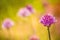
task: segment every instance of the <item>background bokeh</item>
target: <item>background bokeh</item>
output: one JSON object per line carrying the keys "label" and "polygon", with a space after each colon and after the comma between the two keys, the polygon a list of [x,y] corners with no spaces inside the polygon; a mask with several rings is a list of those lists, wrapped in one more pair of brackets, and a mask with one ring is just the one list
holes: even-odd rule
{"label": "background bokeh", "polygon": [[[36,30],[36,34],[40,38],[40,40],[48,40],[48,32],[47,32],[47,27],[44,27],[41,23],[39,23],[39,16],[40,16],[45,13],[44,12],[45,11],[43,5],[42,5],[42,1],[41,0],[0,0],[0,40],[29,40],[29,38],[30,36],[33,35],[33,28],[32,27],[34,27],[35,30]],[[49,3],[51,4],[51,6],[53,6],[54,8],[55,9],[55,8],[57,9],[57,10],[54,10],[54,13],[53,13],[57,19],[58,21],[58,23],[54,24],[50,27],[51,37],[52,40],[60,40],[60,25],[59,24],[60,24],[60,21],[59,21],[60,20],[59,17],[60,17],[60,10],[58,10],[60,6],[60,0],[48,0]],[[28,17],[25,18],[21,18],[17,16],[17,13],[20,8],[25,7],[27,4],[31,4],[36,11],[37,12]],[[12,19],[15,22],[15,25],[14,26],[10,28],[10,30],[4,29],[2,28],[2,23],[5,18],[9,18]],[[56,7],[58,7],[56,8]],[[58,8],[58,9],[57,9]],[[58,10],[58,11],[57,10]],[[59,16],[58,16],[59,15]]]}

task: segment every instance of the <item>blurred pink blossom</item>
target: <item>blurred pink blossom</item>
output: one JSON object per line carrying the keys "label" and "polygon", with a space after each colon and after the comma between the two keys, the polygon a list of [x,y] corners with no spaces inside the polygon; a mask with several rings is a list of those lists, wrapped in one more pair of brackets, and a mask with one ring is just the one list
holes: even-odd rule
{"label": "blurred pink blossom", "polygon": [[21,8],[18,12],[18,16],[23,17],[30,16],[31,14],[31,13],[28,9],[24,8]]}
{"label": "blurred pink blossom", "polygon": [[8,18],[4,20],[2,24],[2,27],[5,28],[9,28],[13,26],[14,24],[14,22],[10,19]]}
{"label": "blurred pink blossom", "polygon": [[18,12],[18,16],[22,17],[26,17],[32,15],[30,14],[35,13],[35,11],[31,5],[27,5],[26,7],[22,8],[20,8]]}
{"label": "blurred pink blossom", "polygon": [[35,13],[35,11],[33,7],[31,7],[33,6],[29,4],[25,7],[32,13]]}
{"label": "blurred pink blossom", "polygon": [[30,40],[39,40],[39,37],[35,35],[32,35],[30,38]]}

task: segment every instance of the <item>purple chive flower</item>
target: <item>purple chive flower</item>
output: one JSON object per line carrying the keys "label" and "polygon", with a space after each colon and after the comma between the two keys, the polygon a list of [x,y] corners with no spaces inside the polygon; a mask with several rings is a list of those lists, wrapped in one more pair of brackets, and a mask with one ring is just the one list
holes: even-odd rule
{"label": "purple chive flower", "polygon": [[32,13],[36,12],[35,11],[34,8],[30,5],[27,5],[26,8]]}
{"label": "purple chive flower", "polygon": [[30,15],[31,14],[29,10],[25,8],[21,8],[18,12],[18,16],[25,17]]}
{"label": "purple chive flower", "polygon": [[41,23],[45,26],[52,26],[50,25],[56,22],[55,17],[49,14],[45,14],[47,15],[42,16],[40,20]]}
{"label": "purple chive flower", "polygon": [[29,40],[39,40],[39,39],[36,35],[32,35]]}
{"label": "purple chive flower", "polygon": [[32,14],[30,13],[35,13],[35,11],[31,5],[27,5],[26,7],[19,9],[18,14],[18,16],[25,17],[30,16]]}
{"label": "purple chive flower", "polygon": [[10,19],[8,18],[4,20],[2,24],[3,29],[4,28],[7,28],[8,29],[14,25],[14,22]]}

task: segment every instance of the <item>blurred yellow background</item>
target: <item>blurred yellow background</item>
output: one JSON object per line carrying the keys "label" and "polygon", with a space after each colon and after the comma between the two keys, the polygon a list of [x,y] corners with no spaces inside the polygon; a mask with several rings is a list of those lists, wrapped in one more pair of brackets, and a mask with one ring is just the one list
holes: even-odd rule
{"label": "blurred yellow background", "polygon": [[[40,23],[39,22],[39,16],[40,16],[45,13],[43,12],[45,11],[43,6],[41,0],[0,0],[0,40],[29,40],[29,38],[32,34],[33,36],[33,26],[36,31],[36,35],[41,39],[39,40],[48,40],[48,36],[47,27],[45,27]],[[20,8],[25,7],[26,4],[30,4],[35,8],[36,12],[36,13],[33,14],[28,17],[24,18],[21,18],[17,16],[17,13]],[[11,18],[15,23],[15,25],[14,26],[10,28],[10,30],[3,29],[2,27],[2,23],[5,18]],[[59,37],[60,34],[57,34],[60,32],[57,32],[57,30],[55,26],[55,24],[53,24],[50,28],[51,35],[51,39],[54,40],[60,40],[60,35]],[[49,3],[54,7],[55,6],[58,1],[59,3],[59,0],[48,0]]]}

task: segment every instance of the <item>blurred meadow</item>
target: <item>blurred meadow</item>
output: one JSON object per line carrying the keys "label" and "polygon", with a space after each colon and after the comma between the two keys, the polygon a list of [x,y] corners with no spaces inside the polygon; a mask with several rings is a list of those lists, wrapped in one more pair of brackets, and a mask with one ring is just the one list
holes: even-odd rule
{"label": "blurred meadow", "polygon": [[[42,4],[42,0],[0,0],[0,40],[29,40],[29,38],[30,36],[33,35],[33,28],[32,27],[34,27],[35,30],[36,30],[36,34],[40,38],[40,40],[48,40],[48,32],[47,32],[47,27],[44,27],[41,23],[39,23],[39,16],[43,15],[45,10]],[[27,4],[31,4],[36,11],[37,12],[29,16],[28,17],[22,18],[17,16],[17,13],[20,8],[25,7]],[[51,34],[51,40],[60,40],[60,31],[59,31],[60,29],[59,29],[60,27],[59,27],[60,25],[58,26],[56,25],[58,23],[54,24],[50,27],[50,32],[52,32],[50,33]],[[2,28],[2,23],[4,19],[9,18],[12,19],[14,21],[14,26],[9,29],[9,30]],[[60,0],[48,0],[49,3],[51,4],[51,6],[53,6],[54,9],[56,7],[57,3],[59,3],[58,7],[60,5]],[[56,15],[59,15],[60,16],[60,11],[59,14],[58,14],[58,12],[57,12],[55,14],[53,13],[56,16]],[[56,17],[59,18],[59,17]],[[60,21],[59,21],[60,22]],[[59,24],[60,24],[60,23]]]}

